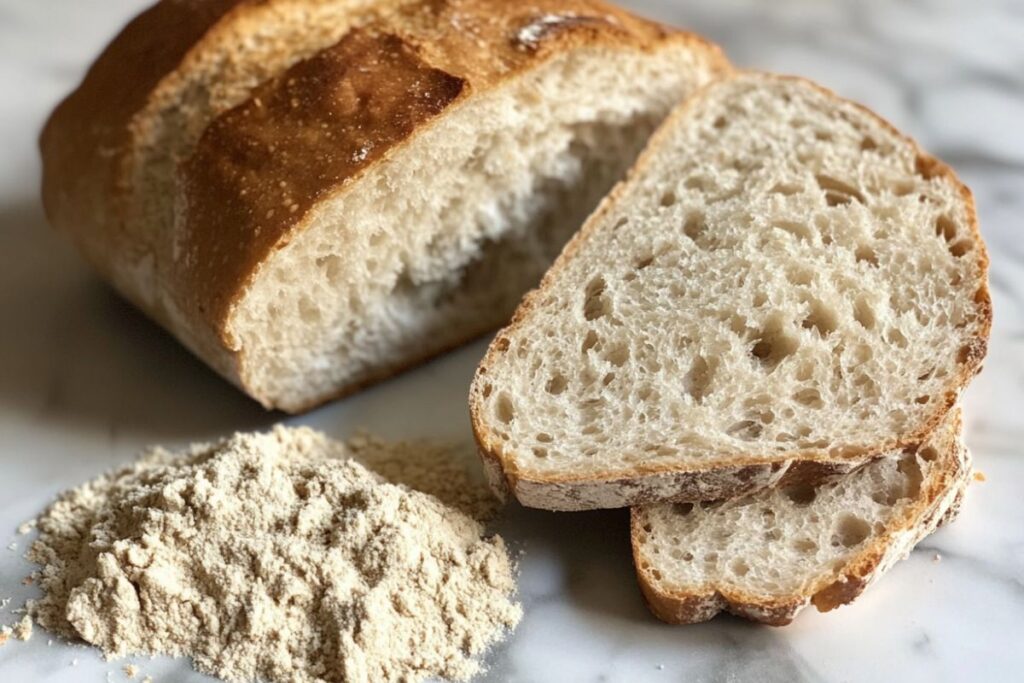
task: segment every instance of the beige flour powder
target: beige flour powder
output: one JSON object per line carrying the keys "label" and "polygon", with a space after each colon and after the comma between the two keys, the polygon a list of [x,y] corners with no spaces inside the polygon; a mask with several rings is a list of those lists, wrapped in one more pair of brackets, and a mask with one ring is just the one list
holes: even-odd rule
{"label": "beige flour powder", "polygon": [[[113,657],[139,652],[192,656],[198,669],[230,680],[303,681],[413,681],[432,676],[463,680],[480,670],[475,657],[518,622],[522,610],[512,599],[515,588],[513,567],[501,538],[483,538],[481,523],[430,495],[387,483],[350,459],[350,449],[311,430],[279,428],[268,434],[237,435],[216,445],[195,446],[181,455],[155,448],[134,464],[64,494],[38,521],[40,534],[28,557],[39,564],[42,598],[30,605],[30,613],[43,626],[66,636],[83,638]],[[391,475],[401,480],[401,469],[394,465]]]}

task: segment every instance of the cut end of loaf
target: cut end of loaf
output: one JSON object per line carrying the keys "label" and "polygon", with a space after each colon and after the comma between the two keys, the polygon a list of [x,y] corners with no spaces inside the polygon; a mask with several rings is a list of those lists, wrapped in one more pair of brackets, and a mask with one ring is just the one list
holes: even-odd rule
{"label": "cut end of loaf", "polygon": [[788,623],[805,606],[812,603],[821,611],[829,611],[856,599],[869,584],[910,551],[956,505],[970,478],[969,456],[960,440],[959,415],[954,413],[925,445],[915,451],[893,452],[840,479],[816,486],[802,484],[781,487],[731,501],[691,504],[666,504],[633,508],[631,530],[635,565],[639,582],[655,616],[670,623],[693,623],[709,619],[722,610],[776,626]]}
{"label": "cut end of loaf", "polygon": [[535,285],[567,240],[629,166],[671,106],[711,75],[710,69],[688,45],[676,41],[653,53],[630,49],[581,49],[564,54],[488,93],[460,101],[362,174],[358,182],[323,201],[310,215],[309,226],[262,265],[257,278],[233,311],[228,330],[240,349],[244,386],[268,405],[294,412],[364,385],[506,323],[524,291]]}
{"label": "cut end of loaf", "polygon": [[[572,494],[575,481],[617,490],[646,476],[727,471],[740,466],[808,462],[860,464],[894,448],[919,444],[945,416],[981,363],[991,319],[986,257],[970,195],[951,172],[871,113],[803,80],[748,73],[709,86],[678,111],[652,141],[629,179],[588,223],[491,346],[470,395],[482,448],[501,454],[510,477],[548,485],[552,505]],[[647,501],[684,499],[686,492],[658,490]],[[540,490],[531,503],[549,507]]]}

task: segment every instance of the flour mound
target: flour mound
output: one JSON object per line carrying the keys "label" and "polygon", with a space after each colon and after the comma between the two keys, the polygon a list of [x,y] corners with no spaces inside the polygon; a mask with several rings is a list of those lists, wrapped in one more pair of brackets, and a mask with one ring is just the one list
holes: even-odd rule
{"label": "flour mound", "polygon": [[474,658],[520,620],[521,608],[513,602],[515,571],[500,537],[484,538],[482,524],[428,494],[387,483],[350,458],[345,446],[308,429],[278,428],[267,434],[239,434],[214,445],[198,445],[178,455],[156,447],[135,463],[64,494],[38,521],[40,535],[28,557],[43,566],[38,575],[44,597],[30,605],[30,613],[44,628],[98,645],[109,657],[146,653],[191,656],[197,669],[233,681],[414,681],[433,676],[464,680],[481,669]]}

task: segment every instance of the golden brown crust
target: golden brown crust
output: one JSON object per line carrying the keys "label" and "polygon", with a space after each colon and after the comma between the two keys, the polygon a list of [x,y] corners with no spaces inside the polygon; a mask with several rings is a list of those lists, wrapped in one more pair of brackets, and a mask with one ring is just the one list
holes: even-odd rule
{"label": "golden brown crust", "polygon": [[939,444],[941,462],[934,465],[941,468],[937,476],[930,478],[928,487],[877,535],[868,546],[841,567],[825,574],[803,592],[784,596],[759,594],[729,586],[710,585],[694,589],[667,589],[661,586],[643,552],[643,508],[631,509],[631,545],[638,583],[651,612],[662,621],[675,624],[694,623],[708,620],[723,611],[771,625],[786,625],[809,603],[823,613],[852,602],[882,573],[903,557],[925,536],[956,513],[971,476],[969,456],[959,439],[963,424],[958,410],[940,428],[944,430]]}
{"label": "golden brown crust", "polygon": [[[469,396],[472,427],[480,452],[500,461],[510,490],[523,505],[560,510],[580,510],[603,506],[630,506],[648,503],[708,499],[700,487],[705,477],[738,482],[731,490],[719,490],[718,498],[742,496],[756,489],[736,476],[748,468],[755,468],[759,475],[752,478],[775,486],[781,480],[771,477],[771,468],[787,468],[782,483],[796,476],[810,485],[857,468],[889,451],[918,448],[943,422],[972,378],[980,371],[992,325],[992,306],[987,280],[989,259],[980,231],[973,195],[948,165],[926,153],[918,144],[865,106],[841,98],[832,91],[801,77],[738,70],[735,75],[754,74],[764,78],[802,82],[831,98],[852,104],[911,146],[916,155],[917,171],[928,178],[943,177],[962,195],[983,281],[974,298],[979,331],[960,351],[958,373],[950,380],[944,401],[937,401],[931,415],[916,429],[878,443],[849,445],[840,452],[790,451],[761,456],[743,455],[718,460],[714,466],[682,466],[671,463],[642,463],[627,470],[608,470],[581,475],[537,474],[520,471],[513,459],[503,455],[500,439],[488,429],[480,410],[482,378],[503,349],[501,341],[519,328],[558,275],[625,192],[628,179],[619,184],[570,241],[536,288],[525,296],[507,326],[497,334],[478,367]],[[676,109],[653,138],[630,172],[630,177],[641,173],[658,146],[658,141],[701,100],[699,91]],[[594,500],[613,501],[608,505],[593,505]],[[644,481],[658,480],[660,485],[644,485]],[[794,467],[800,468],[792,476],[787,472]],[[567,507],[565,501],[580,503]],[[713,81],[705,89],[716,87]]]}

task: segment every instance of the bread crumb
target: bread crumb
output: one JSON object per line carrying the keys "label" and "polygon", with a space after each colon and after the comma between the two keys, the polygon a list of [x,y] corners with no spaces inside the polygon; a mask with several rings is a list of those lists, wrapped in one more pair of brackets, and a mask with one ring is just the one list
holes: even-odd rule
{"label": "bread crumb", "polygon": [[123,666],[123,670],[126,677],[131,678],[135,678],[139,673],[139,668],[135,665],[130,663]]}
{"label": "bread crumb", "polygon": [[4,646],[9,639],[12,632],[12,629],[8,626],[4,625],[0,627],[0,646]]}
{"label": "bread crumb", "polygon": [[78,666],[79,661],[77,658],[73,658],[71,662],[71,666],[76,667]]}
{"label": "bread crumb", "polygon": [[983,482],[987,481],[986,475],[981,471],[975,471],[973,475],[974,481],[979,482]]}
{"label": "bread crumb", "polygon": [[10,551],[15,551],[17,548],[17,543],[15,542],[10,542],[12,543],[8,544],[7,549]]}
{"label": "bread crumb", "polygon": [[942,558],[940,554],[936,552],[933,556],[932,560],[934,564],[935,563],[939,563],[940,562]]}
{"label": "bread crumb", "polygon": [[31,531],[36,528],[37,522],[35,519],[24,522],[16,528],[19,535],[23,535],[27,534]]}
{"label": "bread crumb", "polygon": [[22,585],[28,586],[32,585],[34,581],[34,577],[30,575],[25,577],[21,580]]}
{"label": "bread crumb", "polygon": [[153,683],[153,679],[151,676],[147,675],[142,679],[142,683]]}
{"label": "bread crumb", "polygon": [[14,626],[13,633],[14,637],[22,641],[26,641],[31,638],[33,630],[33,623],[31,619],[27,614]]}

